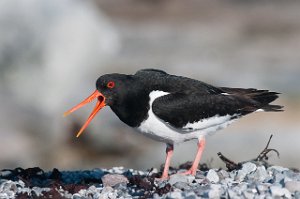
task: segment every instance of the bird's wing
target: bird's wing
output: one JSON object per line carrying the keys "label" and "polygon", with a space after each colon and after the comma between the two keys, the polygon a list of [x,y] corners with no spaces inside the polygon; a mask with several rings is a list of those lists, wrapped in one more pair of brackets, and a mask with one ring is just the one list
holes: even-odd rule
{"label": "bird's wing", "polygon": [[148,69],[144,69],[138,70],[135,74],[135,75],[139,75],[152,74],[156,73],[157,74],[164,75],[168,75],[165,71],[157,69],[153,69],[149,68]]}
{"label": "bird's wing", "polygon": [[214,94],[209,94],[205,95],[196,93],[191,94],[179,93],[172,93],[155,99],[152,105],[152,110],[155,115],[163,121],[172,127],[184,132],[188,132],[197,130],[204,129],[218,125],[252,112],[258,109],[255,101],[239,96],[234,95]]}

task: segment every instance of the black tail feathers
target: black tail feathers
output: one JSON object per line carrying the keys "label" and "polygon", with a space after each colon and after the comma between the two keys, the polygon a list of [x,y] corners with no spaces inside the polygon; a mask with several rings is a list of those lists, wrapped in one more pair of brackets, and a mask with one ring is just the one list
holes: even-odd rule
{"label": "black tail feathers", "polygon": [[264,110],[262,111],[271,112],[280,112],[285,110],[281,109],[285,106],[275,105],[267,105],[261,108],[262,109]]}
{"label": "black tail feathers", "polygon": [[274,92],[270,92],[267,90],[257,90],[257,92],[250,93],[249,96],[252,100],[254,100],[259,103],[259,109],[261,109],[267,112],[277,112],[282,111],[283,106],[277,105],[271,105],[269,104],[278,98],[278,94],[280,94],[281,93]]}
{"label": "black tail feathers", "polygon": [[243,88],[233,88],[221,87],[221,88],[224,92],[228,92],[228,93],[242,96],[252,100],[253,104],[254,103],[252,108],[253,108],[251,112],[257,110],[261,110],[269,112],[277,112],[282,111],[283,106],[277,105],[271,105],[269,104],[278,98],[280,93],[275,92],[271,92],[268,90],[259,90],[252,88],[245,89]]}

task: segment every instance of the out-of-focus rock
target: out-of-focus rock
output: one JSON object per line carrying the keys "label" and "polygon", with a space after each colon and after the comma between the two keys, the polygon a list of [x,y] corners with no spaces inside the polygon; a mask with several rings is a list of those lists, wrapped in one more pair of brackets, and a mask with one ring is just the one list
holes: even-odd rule
{"label": "out-of-focus rock", "polygon": [[123,175],[119,174],[108,174],[104,175],[101,179],[104,187],[108,186],[113,187],[119,184],[125,184],[129,183],[128,179]]}

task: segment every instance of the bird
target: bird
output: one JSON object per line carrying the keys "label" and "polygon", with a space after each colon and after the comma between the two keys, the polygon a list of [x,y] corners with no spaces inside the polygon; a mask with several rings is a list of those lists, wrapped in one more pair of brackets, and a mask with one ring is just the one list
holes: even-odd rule
{"label": "bird", "polygon": [[174,149],[174,145],[191,140],[197,139],[197,152],[191,168],[182,174],[188,175],[196,175],[199,163],[204,150],[207,136],[212,134],[217,131],[226,127],[233,122],[248,114],[261,111],[270,112],[277,112],[282,111],[283,106],[279,105],[271,105],[270,103],[277,99],[280,93],[252,88],[239,88],[221,87],[213,86],[204,82],[186,77],[173,75],[169,74],[161,69],[140,69],[134,74],[121,74],[117,73],[105,74],[99,77],[96,82],[96,90],[88,97],[80,103],[63,114],[66,116],[96,99],[97,99],[96,105],[88,118],[77,134],[77,138],[82,134],[99,110],[105,106],[109,106],[122,122],[135,129],[139,132],[148,137],[166,144],[166,157],[161,179],[165,179],[169,178],[169,169]]}

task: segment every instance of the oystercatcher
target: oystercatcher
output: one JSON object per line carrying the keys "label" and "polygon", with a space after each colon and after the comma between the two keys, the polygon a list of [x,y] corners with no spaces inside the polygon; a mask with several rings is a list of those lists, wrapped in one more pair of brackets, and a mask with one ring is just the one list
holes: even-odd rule
{"label": "oystercatcher", "polygon": [[97,98],[96,106],[87,120],[78,133],[77,137],[81,134],[95,116],[98,111],[105,106],[109,106],[119,119],[128,125],[136,129],[143,134],[158,141],[166,143],[166,157],[165,166],[162,174],[162,178],[167,178],[171,159],[175,143],[183,142],[194,139],[198,139],[198,147],[195,159],[190,169],[183,174],[190,174],[195,175],[203,151],[205,146],[205,136],[223,128],[243,116],[253,112],[262,111],[271,111],[275,112],[282,111],[282,106],[269,104],[277,98],[279,93],[251,88],[240,88],[216,87],[197,80],[191,79],[186,77],[171,75],[161,70],[153,69],[144,69],[138,71],[133,75],[118,74],[118,73],[104,75],[98,78],[96,85],[96,90],[86,99],[79,104],[63,114],[68,115],[86,104]]}

